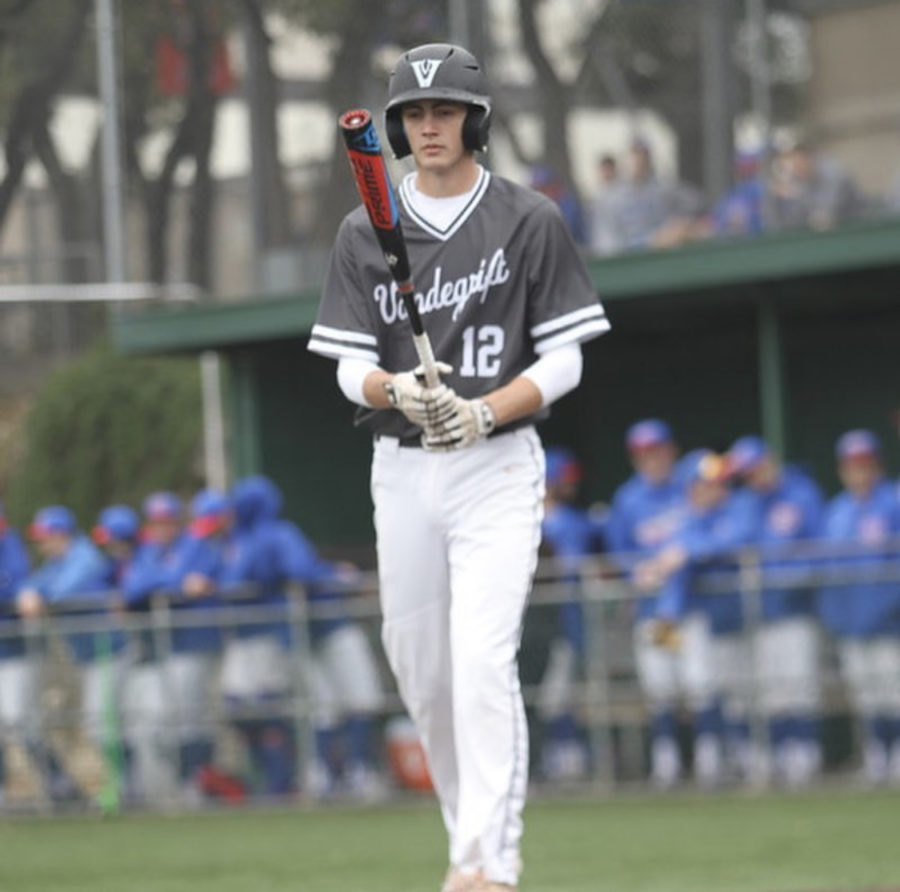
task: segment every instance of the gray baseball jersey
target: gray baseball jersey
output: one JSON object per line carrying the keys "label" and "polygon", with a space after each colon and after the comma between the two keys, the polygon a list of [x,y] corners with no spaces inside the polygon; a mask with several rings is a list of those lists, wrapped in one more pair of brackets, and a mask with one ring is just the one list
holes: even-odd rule
{"label": "gray baseball jersey", "polygon": [[[545,196],[481,169],[472,198],[445,230],[439,230],[416,213],[407,195],[406,180],[398,190],[403,232],[407,242],[418,307],[437,359],[452,365],[453,371],[442,379],[462,397],[476,398],[510,382],[546,351],[565,344],[587,341],[610,328],[576,246],[555,204]],[[332,252],[316,323],[312,330],[308,349],[329,357],[367,359],[390,372],[408,371],[418,364],[407,316],[363,207],[358,207],[343,220]],[[399,410],[360,410],[358,421],[370,424],[375,433],[407,438],[420,432]],[[527,420],[536,422],[548,414],[546,407]]]}

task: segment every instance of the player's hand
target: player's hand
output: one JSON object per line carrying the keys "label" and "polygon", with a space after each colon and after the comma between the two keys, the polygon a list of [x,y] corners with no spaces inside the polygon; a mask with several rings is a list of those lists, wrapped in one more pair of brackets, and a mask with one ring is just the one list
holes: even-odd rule
{"label": "player's hand", "polygon": [[[386,394],[392,406],[398,410],[412,423],[423,428],[430,424],[437,424],[449,417],[453,410],[452,389],[441,383],[431,389],[425,385],[423,369],[421,365],[411,371],[396,373],[384,385]],[[452,371],[452,367],[439,361],[436,365],[439,373],[445,375]]]}
{"label": "player's hand", "polygon": [[682,645],[682,636],[681,631],[677,623],[669,619],[655,619],[652,623],[650,631],[651,642],[656,646],[674,652],[679,651]]}
{"label": "player's hand", "polygon": [[185,577],[182,583],[182,592],[189,598],[199,598],[206,597],[212,594],[215,589],[215,583],[213,579],[201,573],[195,572],[190,572]]}
{"label": "player's hand", "polygon": [[496,419],[489,405],[482,399],[465,400],[450,390],[453,398],[452,412],[446,420],[425,426],[421,444],[428,451],[444,452],[462,449],[487,436],[494,430]]}
{"label": "player's hand", "polygon": [[28,588],[21,591],[18,595],[16,601],[16,605],[19,615],[26,619],[36,619],[44,612],[44,600],[40,593],[35,589]]}

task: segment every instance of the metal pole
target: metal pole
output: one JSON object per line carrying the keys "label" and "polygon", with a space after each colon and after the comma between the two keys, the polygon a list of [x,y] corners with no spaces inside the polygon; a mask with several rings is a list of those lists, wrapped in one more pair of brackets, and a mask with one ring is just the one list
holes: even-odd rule
{"label": "metal pole", "polygon": [[111,282],[125,282],[125,243],[124,239],[125,219],[119,115],[120,110],[116,42],[115,0],[95,0],[97,44],[98,86],[104,113],[101,148],[102,152],[102,193],[105,267],[106,279]]}
{"label": "metal pole", "polygon": [[[767,183],[771,164],[772,142],[771,68],[769,60],[767,33],[767,0],[746,0],[747,23],[750,42],[749,61],[749,69],[751,92],[751,108],[759,126],[761,154],[761,169]],[[763,222],[767,228],[772,221],[772,213],[770,193],[766,188],[763,200],[762,212]]]}
{"label": "metal pole", "polygon": [[469,21],[468,0],[450,0],[449,9],[449,31],[452,42],[463,47],[469,48],[470,32]]}
{"label": "metal pole", "polygon": [[227,462],[225,450],[224,416],[222,404],[220,358],[216,351],[205,351],[200,355],[205,471],[207,485],[220,490],[225,490],[227,486]]}
{"label": "metal pole", "polygon": [[705,0],[701,10],[701,49],[703,114],[702,118],[703,140],[703,185],[708,198],[714,201],[726,192],[732,181],[733,127],[733,64],[731,60],[732,27],[733,23],[731,0]]}

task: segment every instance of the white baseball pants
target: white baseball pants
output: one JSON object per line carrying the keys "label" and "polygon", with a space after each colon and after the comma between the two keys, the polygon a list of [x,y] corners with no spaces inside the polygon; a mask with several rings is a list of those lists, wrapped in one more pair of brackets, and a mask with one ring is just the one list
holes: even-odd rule
{"label": "white baseball pants", "polygon": [[400,446],[393,438],[379,438],[375,444],[371,480],[375,514],[383,620],[382,639],[402,697],[422,739],[449,836],[451,863],[465,873],[481,868],[490,881],[517,884],[528,761],[527,729],[516,660],[524,609],[537,562],[544,489],[544,456],[537,433],[529,427],[481,441],[459,452],[435,453]]}

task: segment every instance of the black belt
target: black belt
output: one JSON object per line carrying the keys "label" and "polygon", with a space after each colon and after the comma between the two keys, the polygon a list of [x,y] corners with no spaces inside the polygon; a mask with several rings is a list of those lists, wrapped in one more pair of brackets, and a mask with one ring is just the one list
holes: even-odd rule
{"label": "black belt", "polygon": [[[374,437],[376,441],[383,438],[387,438],[397,440],[400,448],[422,448],[421,438],[421,434],[414,434],[398,437],[392,435],[376,433]],[[533,420],[529,419],[521,419],[493,431],[487,436],[490,438],[509,433],[521,428],[533,425]]]}

